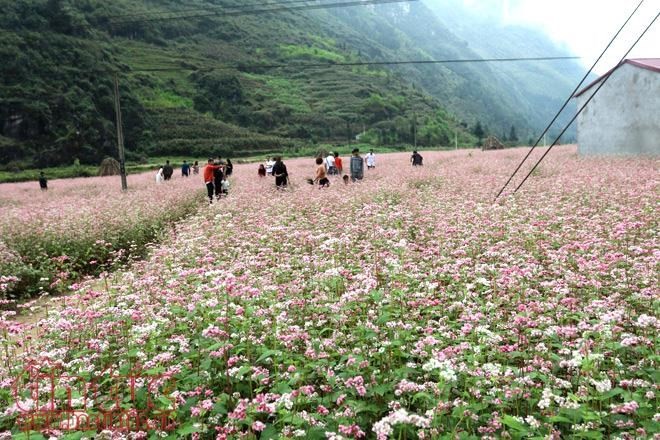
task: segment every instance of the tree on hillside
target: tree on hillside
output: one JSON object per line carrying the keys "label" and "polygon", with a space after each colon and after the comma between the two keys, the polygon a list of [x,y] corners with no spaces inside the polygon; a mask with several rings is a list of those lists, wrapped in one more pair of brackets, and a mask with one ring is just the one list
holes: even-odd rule
{"label": "tree on hillside", "polygon": [[516,132],[515,128],[512,124],[508,138],[509,141],[513,142],[517,142],[519,139]]}
{"label": "tree on hillside", "polygon": [[476,125],[475,126],[472,131],[473,135],[477,137],[480,143],[483,138],[485,134],[485,131],[480,121],[477,121]]}

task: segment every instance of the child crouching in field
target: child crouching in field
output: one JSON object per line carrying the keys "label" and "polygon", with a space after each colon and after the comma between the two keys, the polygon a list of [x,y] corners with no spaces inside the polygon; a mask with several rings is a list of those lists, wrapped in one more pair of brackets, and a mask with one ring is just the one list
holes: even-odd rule
{"label": "child crouching in field", "polygon": [[328,187],[330,186],[330,182],[327,177],[327,173],[326,166],[324,163],[323,159],[319,157],[316,160],[316,176],[315,181],[317,181],[319,185],[319,188]]}

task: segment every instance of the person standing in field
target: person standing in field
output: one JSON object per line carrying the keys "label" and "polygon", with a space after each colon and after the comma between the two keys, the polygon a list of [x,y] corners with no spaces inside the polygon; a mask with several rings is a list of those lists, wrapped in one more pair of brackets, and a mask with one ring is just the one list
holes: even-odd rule
{"label": "person standing in field", "polygon": [[340,156],[339,158],[339,153],[335,152],[334,155],[334,159],[336,171],[337,176],[338,175],[342,175],[343,173],[343,162],[341,158]]}
{"label": "person standing in field", "polygon": [[218,166],[214,170],[214,181],[215,195],[218,200],[221,198],[222,192],[222,182],[224,178],[225,172],[225,166],[219,155],[218,158],[214,161],[214,165]]}
{"label": "person standing in field", "polygon": [[266,171],[266,166],[265,168],[264,164],[260,164],[258,170],[258,176],[261,178],[266,177],[267,172]]}
{"label": "person standing in field", "polygon": [[325,160],[325,163],[328,175],[332,175],[336,174],[335,158],[332,152],[331,151]]}
{"label": "person standing in field", "polygon": [[273,166],[272,171],[272,175],[275,176],[276,181],[275,181],[277,189],[282,189],[282,190],[286,188],[288,184],[288,172],[286,167],[283,162],[281,157],[277,157]]}
{"label": "person standing in field", "polygon": [[327,174],[326,167],[322,158],[318,157],[316,160],[316,167],[315,180],[319,185],[319,189],[325,187],[330,187],[330,182],[328,178],[327,179]]}
{"label": "person standing in field", "polygon": [[198,161],[195,161],[192,167],[192,171],[194,175],[198,175],[199,173],[199,165]]}
{"label": "person standing in field", "polygon": [[233,165],[230,159],[228,157],[225,171],[225,175],[228,177],[232,175],[233,173]]}
{"label": "person standing in field", "polygon": [[182,174],[182,177],[189,177],[190,173],[190,165],[184,159],[183,164],[181,170]]}
{"label": "person standing in field", "polygon": [[359,149],[355,148],[352,152],[353,154],[350,160],[350,169],[351,179],[353,182],[362,180],[364,175],[364,160],[359,153]]}
{"label": "person standing in field", "polygon": [[170,180],[174,172],[174,170],[170,164],[170,163],[169,159],[168,161],[167,159],[166,164],[163,168],[163,172],[164,180],[166,181]]}
{"label": "person standing in field", "polygon": [[412,166],[416,167],[417,166],[423,166],[423,157],[416,151],[414,151],[411,157],[411,160]]}
{"label": "person standing in field", "polygon": [[368,169],[374,169],[376,165],[376,161],[374,152],[372,148],[368,154],[367,153],[366,160],[366,164]]}
{"label": "person standing in field", "polygon": [[215,186],[214,185],[214,178],[215,170],[221,167],[214,165],[213,159],[209,158],[206,166],[203,171],[203,178],[207,189],[207,193],[209,200],[209,204],[213,204],[214,190]]}
{"label": "person standing in field", "polygon": [[276,160],[275,156],[271,159],[267,159],[265,166],[267,174],[269,175],[273,175],[273,168],[275,164]]}
{"label": "person standing in field", "polygon": [[155,179],[157,184],[161,184],[164,180],[164,168],[160,166],[156,174]]}
{"label": "person standing in field", "polygon": [[47,184],[47,180],[43,171],[42,172],[41,170],[39,179],[38,179],[40,187],[42,191],[46,191],[48,188]]}

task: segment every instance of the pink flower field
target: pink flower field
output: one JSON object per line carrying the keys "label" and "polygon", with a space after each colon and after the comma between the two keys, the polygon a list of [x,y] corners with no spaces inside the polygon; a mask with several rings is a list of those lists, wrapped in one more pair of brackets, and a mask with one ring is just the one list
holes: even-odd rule
{"label": "pink flower field", "polygon": [[122,195],[119,177],[101,177],[49,181],[49,191],[41,192],[36,182],[0,185],[0,204],[3,214],[0,218],[0,276],[12,277],[12,281],[0,285],[0,299],[7,290],[15,296],[30,293],[39,287],[47,291],[56,291],[67,280],[83,273],[91,272],[131,252],[138,253],[164,226],[193,212],[201,199],[203,186],[197,178],[184,179],[175,175],[172,181],[162,185],[156,185],[152,173],[128,176],[129,191]]}
{"label": "pink flower field", "polygon": [[[6,313],[0,324],[0,438],[111,439],[119,438],[268,439],[449,439],[506,438],[644,439],[660,437],[658,350],[659,310],[658,159],[579,159],[573,146],[555,150],[517,195],[492,199],[524,154],[524,150],[423,152],[425,167],[412,170],[408,154],[381,155],[362,183],[345,185],[337,178],[323,191],[304,183],[314,172],[313,160],[287,161],[292,187],[287,192],[276,192],[272,178],[258,179],[255,165],[237,165],[229,198],[209,207],[199,198],[199,213],[179,222],[145,259],[109,278],[107,285],[93,280],[75,286],[75,294],[36,323],[19,324]],[[138,192],[125,204],[95,183],[96,192],[67,189],[67,208],[49,208],[59,220],[43,228],[65,237],[96,230],[121,219],[124,206],[137,224],[152,211],[151,203],[176,203],[179,189]],[[29,195],[17,186],[0,193],[3,206],[18,204],[2,222],[3,233],[28,229],[51,195]],[[203,186],[200,178],[186,183],[187,193]]]}

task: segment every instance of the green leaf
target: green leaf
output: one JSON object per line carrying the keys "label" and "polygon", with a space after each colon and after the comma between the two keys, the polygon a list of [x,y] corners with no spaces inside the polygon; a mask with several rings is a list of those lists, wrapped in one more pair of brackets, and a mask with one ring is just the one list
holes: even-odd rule
{"label": "green leaf", "polygon": [[283,353],[279,350],[266,350],[266,351],[262,353],[256,361],[256,363],[259,363],[270,357],[277,356],[279,356]]}
{"label": "green leaf", "polygon": [[172,404],[171,400],[163,396],[159,396],[158,399],[158,401],[164,405],[164,406],[169,408]]}
{"label": "green leaf", "polygon": [[606,400],[621,394],[625,391],[624,390],[620,388],[614,388],[606,393],[599,396],[597,399],[601,401]]}
{"label": "green leaf", "polygon": [[200,429],[194,426],[192,422],[188,422],[180,427],[181,428],[177,429],[177,434],[180,436],[185,436],[196,432],[200,432]]}
{"label": "green leaf", "polygon": [[572,424],[573,422],[569,419],[567,417],[561,416],[553,416],[548,420],[552,423],[565,423]]}
{"label": "green leaf", "polygon": [[528,432],[528,428],[522,423],[512,417],[513,416],[506,415],[502,417],[502,423],[510,428],[520,432],[522,433],[526,433]]}
{"label": "green leaf", "polygon": [[279,435],[278,431],[274,425],[268,425],[261,434],[260,439],[263,440],[269,440],[278,439]]}

